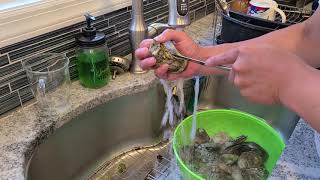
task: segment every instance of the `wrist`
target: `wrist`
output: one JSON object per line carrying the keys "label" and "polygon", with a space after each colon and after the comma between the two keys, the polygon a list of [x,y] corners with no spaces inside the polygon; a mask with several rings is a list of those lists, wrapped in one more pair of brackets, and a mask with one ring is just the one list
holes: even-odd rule
{"label": "wrist", "polygon": [[304,64],[299,70],[294,71],[290,74],[290,78],[289,78],[283,83],[282,84],[281,88],[279,90],[279,99],[282,104],[292,110],[299,113],[305,109],[304,104],[305,101],[311,101],[312,97],[313,91],[318,91],[316,87],[314,85],[318,84],[320,75],[318,70],[315,69],[309,66]]}

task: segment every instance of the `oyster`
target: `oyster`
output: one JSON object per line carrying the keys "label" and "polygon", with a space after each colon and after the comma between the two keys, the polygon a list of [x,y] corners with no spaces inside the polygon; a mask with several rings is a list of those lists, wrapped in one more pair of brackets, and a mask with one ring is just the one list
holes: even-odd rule
{"label": "oyster", "polygon": [[268,171],[264,168],[262,167],[260,168],[255,168],[243,169],[241,172],[242,175],[245,180],[262,180],[267,179],[268,175]]}
{"label": "oyster", "polygon": [[247,136],[242,135],[240,136],[235,139],[234,140],[230,138],[228,141],[226,141],[222,147],[222,150],[225,150],[226,148],[240,144],[246,141],[247,137]]}
{"label": "oyster", "polygon": [[237,163],[239,168],[241,169],[250,168],[255,168],[263,166],[264,161],[263,161],[262,157],[263,158],[259,153],[253,151],[249,151],[247,152],[243,152],[240,156]]}
{"label": "oyster", "polygon": [[239,156],[234,154],[222,154],[220,158],[222,162],[226,163],[227,165],[231,165],[238,161]]}
{"label": "oyster", "polygon": [[202,144],[206,143],[210,141],[210,138],[206,131],[203,129],[199,128],[198,130],[197,128],[196,135],[194,141],[195,144]]}
{"label": "oyster", "polygon": [[221,172],[217,172],[219,173],[213,173],[209,175],[207,179],[210,180],[233,180],[231,175],[230,175],[227,173]]}
{"label": "oyster", "polygon": [[243,152],[253,151],[257,153],[262,157],[263,161],[265,161],[268,157],[268,155],[266,151],[259,145],[253,142],[243,142],[243,143],[230,146],[225,149],[224,149],[223,153],[226,154],[236,154],[240,156]]}
{"label": "oyster", "polygon": [[232,166],[232,168],[231,175],[233,180],[243,180],[244,179],[242,175],[241,170],[240,168],[236,166]]}
{"label": "oyster", "polygon": [[220,162],[218,165],[219,172],[228,173],[226,174],[231,174],[232,172],[232,168],[233,167],[229,166],[225,163]]}
{"label": "oyster", "polygon": [[232,138],[227,134],[223,132],[220,132],[216,134],[210,139],[215,143],[220,144],[221,146],[225,144],[227,142],[231,142],[232,140]]}
{"label": "oyster", "polygon": [[153,40],[153,42],[150,47],[149,50],[153,57],[154,56],[156,60],[156,67],[158,67],[163,64],[168,64],[169,66],[169,67],[168,71],[171,73],[180,73],[185,70],[186,66],[187,68],[188,61],[184,60],[185,59],[180,59],[177,57],[176,57],[172,55],[177,53],[175,52],[173,52],[168,49],[165,45],[165,44],[157,42],[156,40]]}

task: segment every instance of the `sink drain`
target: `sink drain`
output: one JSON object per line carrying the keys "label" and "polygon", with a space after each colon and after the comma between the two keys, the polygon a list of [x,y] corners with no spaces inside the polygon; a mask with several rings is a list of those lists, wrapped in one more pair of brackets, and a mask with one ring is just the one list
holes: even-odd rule
{"label": "sink drain", "polygon": [[173,154],[170,142],[162,142],[157,145],[148,147],[141,147],[135,148],[129,151],[119,155],[111,160],[107,161],[100,166],[92,175],[87,178],[89,180],[107,180],[128,179],[139,180],[143,179],[147,180],[151,180],[178,179],[182,179],[179,173]]}

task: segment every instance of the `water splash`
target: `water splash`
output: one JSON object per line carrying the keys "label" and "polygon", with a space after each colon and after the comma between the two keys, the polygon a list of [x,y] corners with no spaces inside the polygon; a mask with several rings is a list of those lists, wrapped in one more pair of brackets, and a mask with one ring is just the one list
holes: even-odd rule
{"label": "water splash", "polygon": [[[180,80],[173,82],[168,83],[168,82],[162,79],[160,79],[161,84],[162,84],[167,97],[166,98],[166,109],[161,122],[161,126],[164,127],[168,124],[172,127],[176,124],[174,123],[180,122],[183,118],[184,120],[185,110],[184,92],[183,88],[184,84],[184,80]],[[173,95],[173,87],[176,87],[176,96]],[[177,97],[179,98],[174,98]]]}
{"label": "water splash", "polygon": [[[161,122],[161,126],[164,130],[163,138],[167,140],[171,139],[174,131],[174,126],[182,120],[183,120],[186,112],[185,104],[184,89],[183,90],[184,84],[184,80],[180,80],[173,82],[168,82],[162,79],[159,79],[164,89],[166,96],[166,109]],[[194,88],[195,95],[194,100],[193,118],[191,135],[188,133],[191,131],[186,131],[184,125],[181,130],[183,144],[187,144],[190,140],[190,135],[192,141],[195,137],[196,127],[196,114],[198,105],[199,91],[200,81],[200,77],[195,77],[196,82]],[[170,177],[167,179],[181,179],[181,177],[178,172],[179,172],[179,168],[177,166],[175,156],[173,160],[171,158],[169,170],[175,173],[170,173]],[[193,167],[193,157],[191,153],[187,154],[189,160],[190,166]],[[173,87],[176,87],[176,91],[177,92],[173,93]],[[173,150],[170,147],[169,150]],[[161,179],[160,177],[155,179]]]}
{"label": "water splash", "polygon": [[199,92],[200,80],[199,76],[197,76],[195,77],[196,81],[194,88],[195,94],[194,99],[193,116],[192,125],[191,136],[190,134],[191,140],[194,140],[196,133],[197,124],[196,123],[196,115],[198,103]]}
{"label": "water splash", "polygon": [[179,107],[179,111],[178,113],[180,120],[183,120],[185,113],[185,104],[184,89],[183,90],[184,84],[184,80],[178,80],[177,83],[177,87],[178,95],[180,102]]}
{"label": "water splash", "polygon": [[163,85],[164,89],[165,92],[167,97],[166,100],[166,111],[162,119],[162,120],[161,124],[163,128],[167,123],[169,117],[169,123],[172,127],[173,126],[174,118],[173,109],[173,105],[171,100],[173,95],[171,86],[168,83],[168,82],[162,79],[160,79],[161,84]]}

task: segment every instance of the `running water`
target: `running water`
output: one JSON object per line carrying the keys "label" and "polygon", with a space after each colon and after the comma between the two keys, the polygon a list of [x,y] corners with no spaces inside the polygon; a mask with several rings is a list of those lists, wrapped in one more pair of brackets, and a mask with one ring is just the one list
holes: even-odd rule
{"label": "running water", "polygon": [[196,81],[194,88],[195,94],[194,100],[193,115],[192,126],[191,133],[190,138],[191,136],[191,141],[193,141],[195,137],[196,133],[197,124],[196,123],[196,115],[198,104],[199,89],[200,83],[199,84],[200,79],[199,76],[197,76],[195,77]]}
{"label": "running water", "polygon": [[165,92],[167,97],[166,100],[166,110],[162,119],[161,126],[164,127],[165,127],[168,121],[168,117],[169,119],[169,123],[172,127],[173,126],[174,118],[173,109],[173,105],[171,100],[173,95],[172,93],[172,89],[168,83],[168,82],[162,79],[160,79],[161,84],[163,85],[164,89]]}
{"label": "running water", "polygon": [[[161,128],[163,128],[163,139],[167,140],[171,139],[174,129],[175,125],[184,119],[185,111],[184,96],[184,92],[183,88],[184,84],[184,80],[179,80],[174,82],[170,82],[170,83],[162,79],[160,79],[160,81],[163,86],[166,96],[166,104],[165,111],[162,118],[161,124]],[[173,87],[176,87],[175,93],[173,93]]]}
{"label": "running water", "polygon": [[[175,121],[179,121],[183,120],[184,116],[185,106],[184,97],[183,84],[184,80],[175,81],[177,82],[173,82],[172,81],[172,87],[166,80],[160,79],[160,81],[164,88],[164,90],[167,96],[166,101],[166,110],[163,116],[161,123],[161,127],[163,128],[167,125],[169,120],[169,124],[172,128],[175,124]],[[189,137],[191,138],[191,142],[195,138],[197,125],[196,124],[196,114],[198,106],[199,91],[200,81],[200,77],[196,75],[195,79],[196,81],[194,87],[194,99],[193,116],[191,133]],[[177,87],[177,94],[179,98],[179,107],[177,108],[176,102],[173,96],[172,88],[173,86]],[[166,136],[163,138],[168,139],[169,135],[171,134],[166,131],[164,132],[166,132],[164,136]],[[185,132],[184,128],[182,128],[183,132],[183,136],[187,138],[187,134],[184,133]],[[185,138],[184,139],[187,141],[187,139]]]}
{"label": "running water", "polygon": [[178,96],[180,101],[178,115],[180,115],[180,120],[183,120],[184,119],[185,111],[185,103],[184,90],[183,88],[184,84],[184,80],[178,80],[177,82],[177,86]]}

